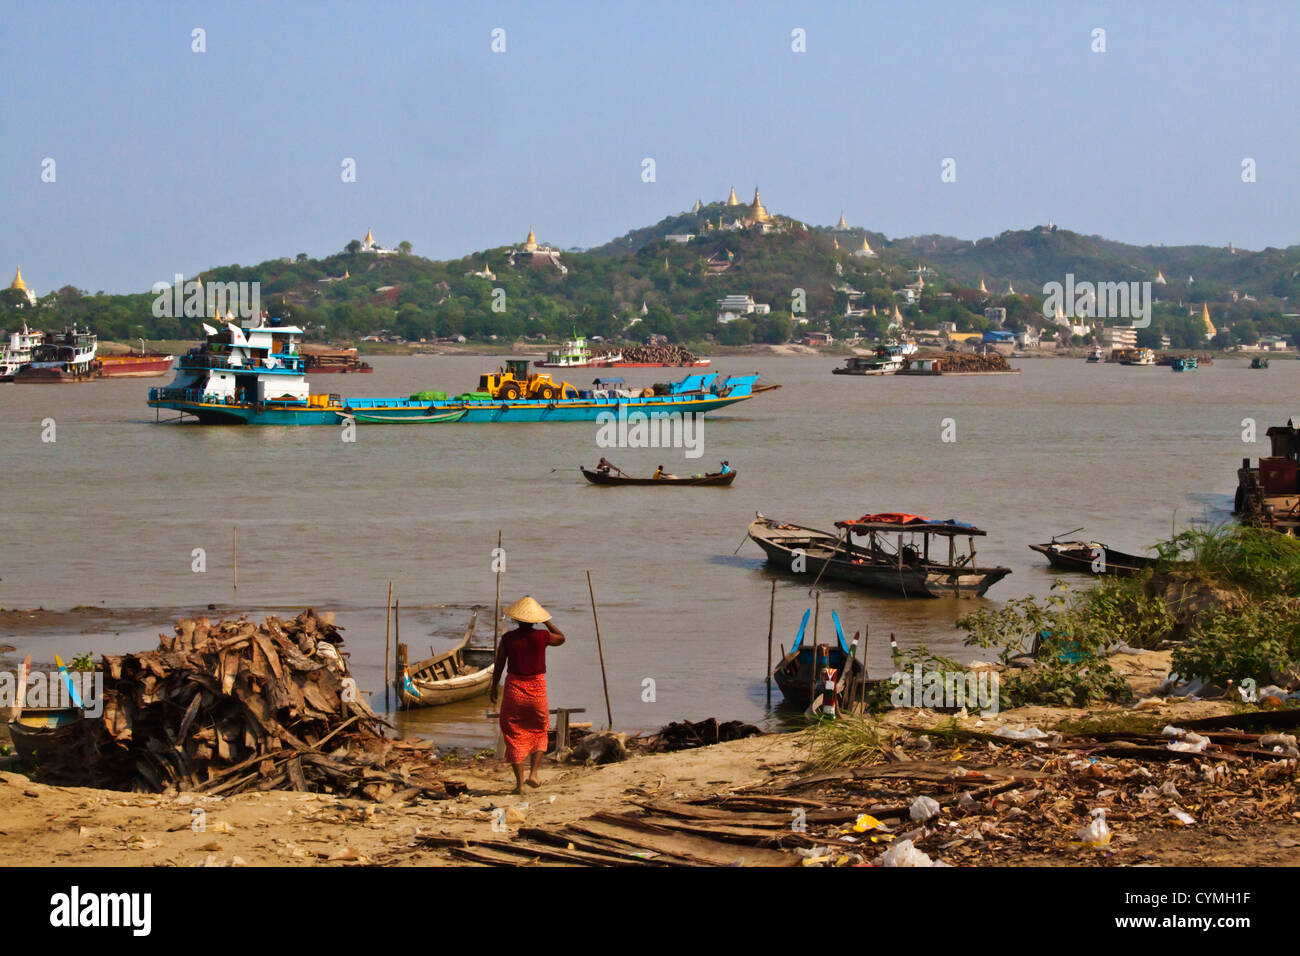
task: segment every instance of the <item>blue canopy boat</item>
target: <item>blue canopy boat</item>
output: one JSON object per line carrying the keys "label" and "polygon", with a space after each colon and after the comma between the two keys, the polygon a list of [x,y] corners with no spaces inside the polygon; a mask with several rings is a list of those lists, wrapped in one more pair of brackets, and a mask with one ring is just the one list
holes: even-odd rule
{"label": "blue canopy boat", "polygon": [[[819,644],[816,648],[803,643],[811,612],[809,608],[804,613],[792,647],[773,668],[772,676],[787,703],[808,707],[814,696],[814,683],[821,669],[828,667],[837,670],[837,683],[842,685],[846,680],[859,681],[862,676],[862,663],[853,655],[845,638],[838,614],[831,611],[837,637],[835,643]],[[816,667],[815,656],[820,656],[820,667]],[[851,672],[845,675],[846,664],[851,668]]]}

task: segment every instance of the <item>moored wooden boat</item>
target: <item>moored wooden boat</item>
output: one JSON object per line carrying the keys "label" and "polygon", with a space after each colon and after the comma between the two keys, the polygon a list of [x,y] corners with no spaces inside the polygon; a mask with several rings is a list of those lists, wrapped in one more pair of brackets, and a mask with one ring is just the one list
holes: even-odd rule
{"label": "moored wooden boat", "polygon": [[1054,537],[1050,542],[1043,544],[1029,544],[1030,548],[1046,557],[1052,567],[1085,573],[1101,575],[1127,576],[1155,565],[1156,559],[1115,550],[1097,542],[1086,541],[1058,541]]}
{"label": "moored wooden boat", "polygon": [[[833,668],[837,673],[836,683],[839,688],[861,681],[863,674],[862,662],[850,653],[851,649],[845,640],[838,616],[832,612],[836,633],[835,643],[820,644],[818,648],[804,643],[810,612],[805,611],[793,645],[773,668],[771,675],[787,703],[806,708],[815,697],[814,683],[819,675],[814,673],[814,657],[820,652],[823,667]],[[846,663],[850,671],[845,672]]]}
{"label": "moored wooden boat", "polygon": [[[853,521],[835,522],[841,534],[778,521],[759,514],[749,527],[749,536],[767,555],[769,563],[814,581],[823,577],[859,587],[913,597],[980,597],[995,583],[1012,572],[1006,567],[977,568],[973,539],[986,533],[971,525],[952,520],[936,521],[911,515],[867,515]],[[933,538],[948,539],[947,563],[930,559],[931,543]],[[954,538],[968,537],[968,554],[957,557]],[[851,535],[867,536],[867,545],[852,544]]]}
{"label": "moored wooden boat", "polygon": [[453,648],[413,664],[408,664],[407,645],[398,642],[394,680],[399,707],[406,708],[437,706],[467,699],[489,691],[495,658],[491,648],[470,647],[469,643],[474,633],[477,616],[476,610],[460,641]]}
{"label": "moored wooden boat", "polygon": [[62,707],[58,708],[24,708],[17,717],[9,722],[8,729],[16,751],[25,761],[46,759],[59,749],[77,740],[81,732],[80,722],[85,718],[82,709],[77,707]]}
{"label": "moored wooden boat", "polygon": [[620,474],[605,473],[589,470],[584,467],[580,469],[586,479],[593,484],[600,485],[663,486],[730,486],[734,481],[738,472],[734,469],[724,473],[711,473],[700,476],[653,478],[636,478]]}

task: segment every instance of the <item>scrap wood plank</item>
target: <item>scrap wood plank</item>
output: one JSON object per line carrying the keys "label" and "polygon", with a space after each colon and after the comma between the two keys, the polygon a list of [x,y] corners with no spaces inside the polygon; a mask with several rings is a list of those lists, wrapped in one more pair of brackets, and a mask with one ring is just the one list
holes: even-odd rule
{"label": "scrap wood plank", "polygon": [[533,841],[562,847],[568,850],[588,853],[608,858],[608,865],[625,866],[665,866],[683,862],[673,858],[655,854],[648,856],[638,856],[626,846],[592,837],[567,829],[551,831],[538,827],[519,827],[519,836]]}
{"label": "scrap wood plank", "polygon": [[750,847],[782,848],[809,845],[806,833],[792,829],[792,819],[784,819],[778,827],[757,828],[738,825],[733,826],[721,821],[687,821],[665,816],[650,816],[639,819],[645,824],[658,829],[688,834],[717,842],[741,844]]}
{"label": "scrap wood plank", "polygon": [[834,823],[854,820],[860,811],[848,809],[808,809],[808,804],[795,801],[783,812],[733,810],[729,808],[723,809],[666,801],[640,801],[632,800],[633,804],[651,812],[701,821],[715,821],[730,825],[762,828],[787,829],[792,821],[791,811],[802,810],[806,821],[812,823]]}
{"label": "scrap wood plank", "polygon": [[[751,846],[741,847],[717,840],[706,831],[695,828],[664,825],[676,821],[653,822],[640,817],[601,812],[570,826],[594,835],[655,851],[669,853],[693,860],[699,865],[733,865],[739,860],[743,866],[781,866],[798,865],[798,857],[775,850]],[[761,834],[769,839],[771,834]]]}

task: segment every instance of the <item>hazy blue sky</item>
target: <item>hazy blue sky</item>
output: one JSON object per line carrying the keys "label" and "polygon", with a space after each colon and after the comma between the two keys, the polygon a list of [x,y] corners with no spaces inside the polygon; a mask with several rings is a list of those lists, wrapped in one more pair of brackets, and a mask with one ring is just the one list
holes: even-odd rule
{"label": "hazy blue sky", "polygon": [[[1300,242],[1300,124],[1296,120],[1300,3],[1144,3],[561,3],[38,3],[9,1],[0,20],[6,74],[0,99],[0,262],[6,284],[16,263],[39,292],[70,283],[92,291],[145,291],[153,282],[219,264],[336,251],[371,228],[382,245],[409,239],[420,254],[442,259],[522,239],[531,223],[542,240],[565,247],[594,245],[735,188],[746,201],[758,183],[768,209],[824,225],[839,217],[893,236],[937,232],[973,238],[1046,222],[1135,243],[1277,246]],[[1258,182],[1241,182],[1242,158],[1257,160]],[[939,181],[944,157],[957,160],[957,182]],[[340,181],[343,158],[356,158],[357,183]],[[206,53],[190,52],[194,27],[206,30]],[[657,182],[641,182],[644,157],[657,161]],[[57,182],[40,181],[45,157],[56,160]],[[506,30],[506,53],[489,49],[495,27]],[[791,51],[794,28],[806,30],[807,53]],[[1106,29],[1106,53],[1091,52],[1095,27]]]}

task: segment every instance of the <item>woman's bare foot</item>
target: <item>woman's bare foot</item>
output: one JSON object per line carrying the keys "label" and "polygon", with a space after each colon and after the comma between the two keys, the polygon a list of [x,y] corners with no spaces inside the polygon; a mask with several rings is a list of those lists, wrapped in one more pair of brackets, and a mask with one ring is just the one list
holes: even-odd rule
{"label": "woman's bare foot", "polygon": [[531,777],[525,781],[526,785],[535,788],[539,788],[541,784],[540,780]]}
{"label": "woman's bare foot", "polygon": [[517,785],[511,792],[511,794],[516,795],[522,795],[524,792],[522,785]]}

